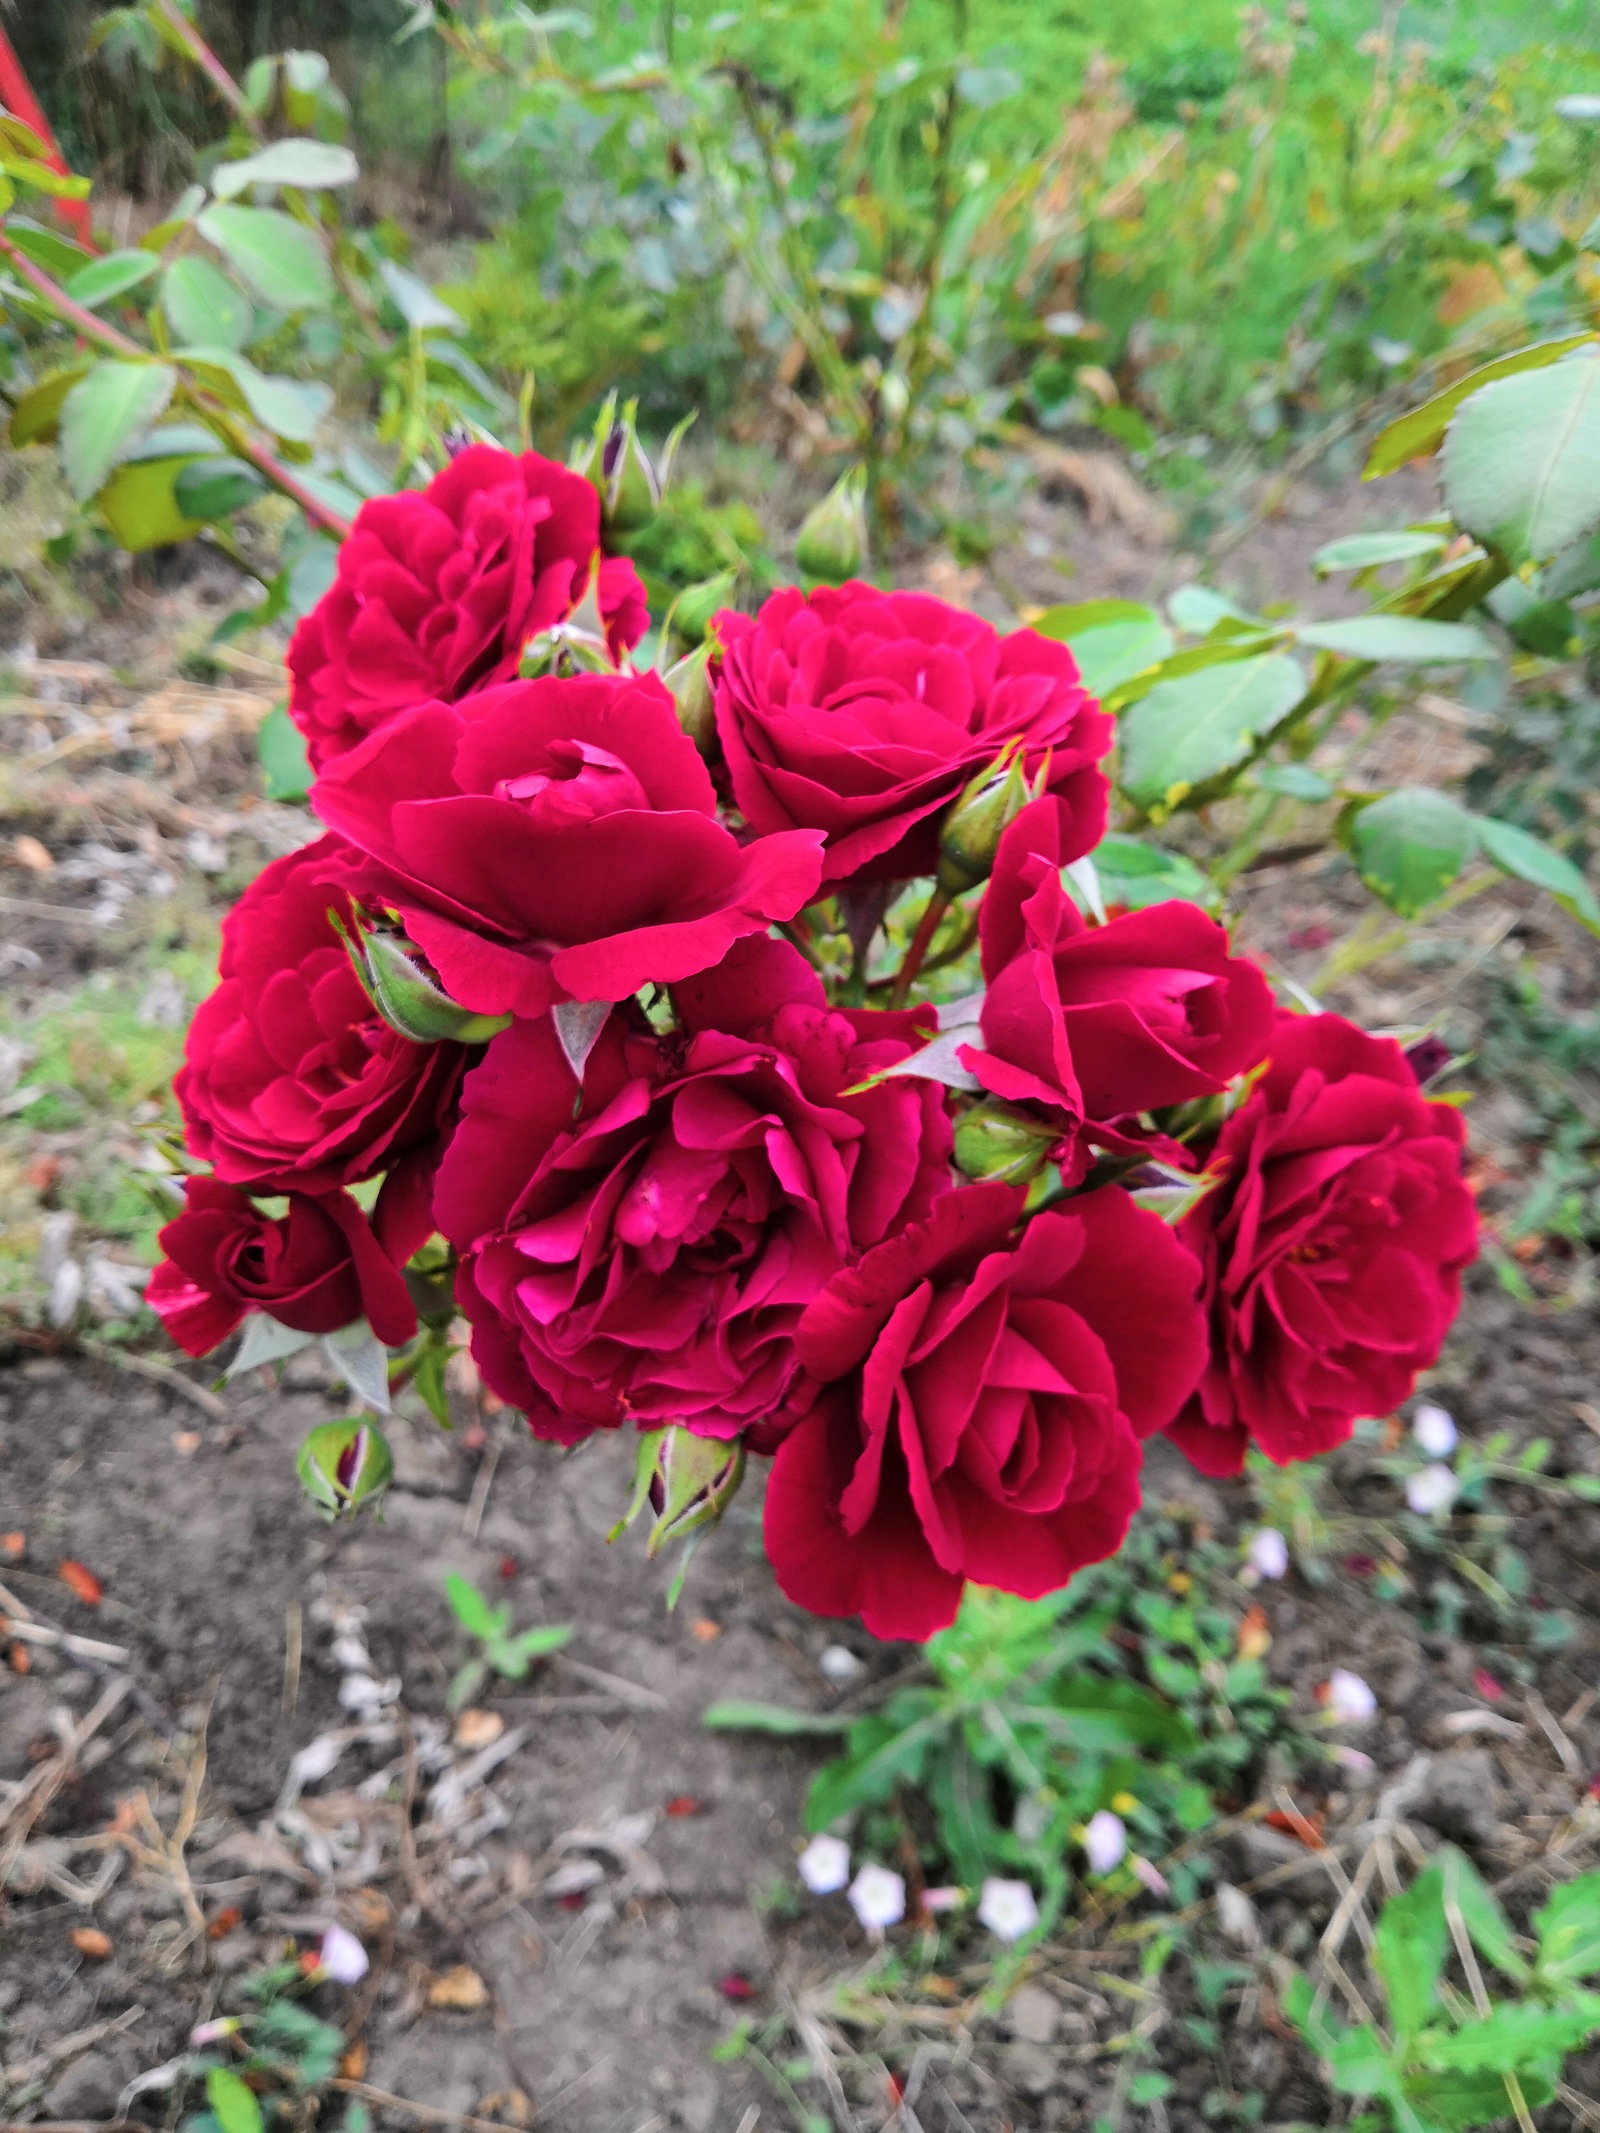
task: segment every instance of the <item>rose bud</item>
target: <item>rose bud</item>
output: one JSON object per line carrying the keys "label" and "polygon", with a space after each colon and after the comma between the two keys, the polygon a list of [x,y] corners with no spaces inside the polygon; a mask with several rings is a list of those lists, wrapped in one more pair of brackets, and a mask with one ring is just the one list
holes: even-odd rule
{"label": "rose bud", "polygon": [[1010,742],[995,761],[970,781],[947,816],[940,832],[937,886],[946,897],[959,896],[990,877],[1002,833],[1030,801],[1042,795],[1049,770],[1048,751],[1031,790],[1023,771],[1023,745],[1020,737]]}
{"label": "rose bud", "polygon": [[968,1109],[957,1121],[954,1130],[954,1157],[957,1168],[972,1179],[996,1179],[1011,1185],[1026,1185],[1044,1168],[1050,1148],[1061,1138],[1057,1127],[1036,1121],[998,1101],[987,1100]]}
{"label": "rose bud", "polygon": [[331,1518],[353,1511],[364,1501],[377,1501],[393,1478],[393,1458],[385,1437],[368,1419],[352,1416],[317,1426],[305,1438],[296,1464],[300,1482],[315,1505]]}
{"label": "rose bud", "polygon": [[715,712],[715,694],[708,672],[712,651],[711,645],[703,640],[696,648],[674,663],[662,677],[676,704],[679,723],[704,760],[714,761],[718,751]]}
{"label": "rose bud", "polygon": [[866,481],[865,469],[856,467],[849,470],[822,501],[809,512],[803,522],[796,543],[795,558],[800,571],[810,581],[841,585],[865,567],[868,549],[868,534],[864,504]]}
{"label": "rose bud", "polygon": [[736,590],[739,572],[735,569],[728,569],[705,581],[688,586],[677,597],[667,615],[667,626],[682,641],[692,647],[703,643],[718,612],[729,604]]}
{"label": "rose bud", "polygon": [[380,1015],[398,1034],[418,1043],[453,1041],[470,1044],[483,1043],[508,1025],[512,1017],[475,1014],[461,1007],[428,978],[398,936],[373,930],[345,943],[357,973]]}
{"label": "rose bud", "polygon": [[685,1429],[670,1428],[664,1432],[650,1486],[650,1501],[658,1515],[647,1539],[647,1553],[653,1557],[666,1545],[719,1522],[744,1479],[745,1459],[744,1443],[697,1436]]}

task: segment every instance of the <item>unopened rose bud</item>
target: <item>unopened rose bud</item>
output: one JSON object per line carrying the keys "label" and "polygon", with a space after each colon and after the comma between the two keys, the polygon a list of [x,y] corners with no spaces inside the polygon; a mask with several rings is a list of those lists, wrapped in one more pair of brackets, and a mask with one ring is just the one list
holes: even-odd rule
{"label": "unopened rose bud", "polygon": [[358,926],[355,939],[346,934],[346,945],[357,975],[382,1018],[399,1034],[418,1044],[451,1041],[469,1044],[483,1043],[510,1024],[512,1017],[473,1014],[456,1003],[425,974],[397,936],[372,930],[362,934]]}
{"label": "unopened rose bud", "polygon": [[808,513],[798,535],[795,552],[798,568],[807,578],[820,583],[839,584],[859,573],[867,559],[868,535],[865,508],[866,477],[864,468],[856,467],[848,471],[823,500]]}
{"label": "unopened rose bud", "polygon": [[987,1099],[967,1110],[958,1120],[954,1130],[955,1165],[968,1177],[977,1180],[995,1180],[1014,1185],[1027,1184],[1044,1169],[1051,1148],[1059,1138],[1059,1129],[1031,1119],[998,1100]]}
{"label": "unopened rose bud", "polygon": [[1044,766],[1031,789],[1024,772],[1021,741],[1012,743],[992,764],[970,781],[946,816],[940,835],[937,887],[949,898],[961,894],[989,878],[1003,831],[1043,788]]}
{"label": "unopened rose bud", "polygon": [[297,1464],[299,1480],[313,1502],[331,1517],[354,1511],[361,1503],[379,1500],[393,1478],[393,1458],[385,1437],[374,1425],[358,1416],[328,1422],[313,1429],[303,1442]]}
{"label": "unopened rose bud", "polygon": [[728,606],[737,589],[738,570],[730,569],[699,583],[688,586],[678,595],[669,612],[668,620],[671,631],[687,645],[697,646],[703,643],[717,613]]}
{"label": "unopened rose bud", "polygon": [[717,737],[715,717],[715,694],[708,671],[714,650],[711,644],[703,642],[667,670],[662,679],[674,698],[680,725],[704,759],[711,760],[717,753]]}
{"label": "unopened rose bud", "polygon": [[629,401],[607,437],[601,451],[602,522],[608,534],[628,536],[640,532],[653,521],[659,510],[662,490],[659,476],[644,450],[635,426],[637,401]]}
{"label": "unopened rose bud", "polygon": [[682,1539],[720,1521],[742,1482],[745,1469],[745,1454],[742,1442],[700,1437],[685,1429],[671,1428],[663,1433],[649,1496],[658,1515],[647,1539],[647,1553],[653,1557],[671,1541]]}

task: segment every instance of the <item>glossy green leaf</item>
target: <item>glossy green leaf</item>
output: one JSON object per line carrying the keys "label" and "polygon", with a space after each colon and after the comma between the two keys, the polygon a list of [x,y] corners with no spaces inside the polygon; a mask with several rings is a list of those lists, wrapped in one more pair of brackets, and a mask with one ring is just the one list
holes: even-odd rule
{"label": "glossy green leaf", "polygon": [[207,383],[218,374],[230,381],[255,419],[278,436],[297,443],[311,443],[321,422],[333,407],[333,389],[319,381],[301,381],[263,374],[246,358],[231,348],[184,347],[175,353]]}
{"label": "glossy green leaf", "polygon": [[280,210],[229,203],[211,207],[199,216],[196,224],[202,236],[220,251],[253,294],[263,303],[290,314],[327,305],[334,295],[334,279],[318,238]]}
{"label": "glossy green leaf", "polygon": [[133,249],[114,252],[81,268],[64,284],[65,292],[74,302],[93,310],[138,286],[159,271],[159,261],[144,250]]}
{"label": "glossy green leaf", "polygon": [[0,148],[0,169],[21,182],[51,197],[78,200],[86,199],[92,188],[90,178],[67,172],[59,171],[50,163],[31,157],[14,154]]}
{"label": "glossy green leaf", "polygon": [[1585,332],[1536,345],[1496,360],[1473,371],[1419,407],[1387,426],[1375,440],[1363,471],[1363,479],[1372,479],[1392,472],[1416,458],[1431,456],[1438,448],[1457,409],[1491,382],[1547,366],[1593,337]]}
{"label": "glossy green leaf", "polygon": [[273,141],[247,158],[219,165],[212,174],[212,189],[219,200],[231,200],[253,186],[285,186],[301,190],[320,190],[344,187],[355,183],[360,171],[355,155],[346,147],[314,139],[286,138]]}
{"label": "glossy green leaf", "polygon": [[1455,880],[1478,843],[1475,819],[1450,796],[1428,787],[1396,790],[1356,811],[1346,833],[1363,881],[1401,916],[1411,918],[1437,899]]}
{"label": "glossy green leaf", "polygon": [[69,486],[80,503],[95,494],[121,459],[142,439],[170,403],[178,375],[169,364],[108,361],[99,363],[70,389],[61,407],[60,448]]}
{"label": "glossy green leaf", "polygon": [[1470,624],[1434,621],[1406,615],[1372,613],[1351,618],[1303,625],[1296,631],[1300,644],[1361,660],[1438,664],[1487,660],[1497,656],[1493,642],[1480,630]]}
{"label": "glossy green leaf", "polygon": [[307,798],[315,774],[310,763],[304,737],[291,720],[284,704],[280,703],[273,707],[257,731],[257,749],[263,772],[267,798],[276,802],[298,804]]}
{"label": "glossy green leaf", "polygon": [[834,1735],[848,1730],[853,1720],[843,1715],[805,1712],[753,1700],[729,1699],[712,1704],[702,1715],[702,1724],[711,1729],[760,1732],[785,1737]]}
{"label": "glossy green leaf", "polygon": [[1221,621],[1255,622],[1258,618],[1250,616],[1221,594],[1210,588],[1196,584],[1178,587],[1167,599],[1168,614],[1174,626],[1187,634],[1205,636]]}
{"label": "glossy green leaf", "polygon": [[117,467],[98,495],[99,510],[120,546],[132,554],[191,539],[200,529],[198,516],[185,512],[176,492],[178,478],[193,462],[181,457],[151,458],[139,456]]}
{"label": "glossy green leaf", "polygon": [[1477,817],[1477,833],[1484,852],[1502,870],[1547,891],[1571,915],[1593,933],[1600,937],[1600,900],[1573,861],[1519,827],[1488,817]]}
{"label": "glossy green leaf", "polygon": [[1116,833],[1105,836],[1091,855],[1104,901],[1134,912],[1157,903],[1176,900],[1190,901],[1214,912],[1221,900],[1204,873],[1187,856]]}
{"label": "glossy green leaf", "polygon": [[90,363],[83,361],[47,374],[20,396],[13,407],[8,430],[9,441],[14,447],[53,441],[58,432],[62,407],[68,394],[88,372]]}
{"label": "glossy green leaf", "polygon": [[176,478],[176,500],[194,520],[217,522],[252,503],[268,492],[265,480],[250,463],[228,455],[220,454],[187,463]]}
{"label": "glossy green leaf", "polygon": [[1111,621],[1061,634],[1077,662],[1085,689],[1100,697],[1168,657],[1174,649],[1174,637],[1153,612],[1147,610],[1143,618]]}
{"label": "glossy green leaf", "polygon": [[1446,547],[1447,537],[1444,533],[1403,529],[1346,536],[1325,545],[1312,559],[1313,570],[1320,576],[1366,569],[1434,554]]}
{"label": "glossy green leaf", "polygon": [[1576,356],[1528,375],[1506,377],[1481,389],[1453,418],[1445,442],[1442,464],[1444,494],[1454,516],[1464,528],[1500,549],[1514,567],[1547,560],[1600,524],[1600,355]]}
{"label": "glossy green leaf", "polygon": [[1541,590],[1546,599],[1570,599],[1600,588],[1600,533],[1584,538],[1557,556],[1542,577]]}
{"label": "glossy green leaf", "polygon": [[1169,811],[1191,793],[1247,759],[1261,739],[1276,729],[1305,695],[1305,677],[1294,659],[1278,653],[1214,666],[1160,681],[1125,714],[1120,725],[1120,783],[1131,800],[1148,811]]}
{"label": "glossy green leaf", "polygon": [[66,237],[55,229],[39,224],[24,216],[7,216],[5,227],[7,237],[24,256],[63,283],[96,257],[88,248]]}
{"label": "glossy green leaf", "polygon": [[1539,1943],[1537,1966],[1540,1977],[1548,1983],[1559,1983],[1600,1973],[1600,1872],[1590,1872],[1558,1887],[1534,1915],[1532,1921]]}
{"label": "glossy green leaf", "polygon": [[240,2075],[227,2067],[212,2067],[206,2075],[206,2093],[212,2111],[223,2133],[262,2133],[263,2119],[259,2103],[254,2093]]}
{"label": "glossy green leaf", "polygon": [[1334,797],[1336,789],[1330,780],[1306,763],[1258,763],[1253,773],[1255,784],[1264,791],[1310,804],[1325,802]]}
{"label": "glossy green leaf", "polygon": [[173,261],[164,272],[161,303],[177,341],[197,346],[242,349],[250,339],[256,314],[251,300],[208,259],[187,256]]}
{"label": "glossy green leaf", "polygon": [[[1464,2072],[1454,2071],[1414,2074],[1403,2080],[1403,2094],[1428,2128],[1456,2129],[1484,2126],[1510,2117],[1510,2103],[1502,2076],[1490,2071]],[[1550,2100],[1555,2091],[1549,2079],[1526,2067],[1518,2074],[1525,2104],[1535,2110]]]}

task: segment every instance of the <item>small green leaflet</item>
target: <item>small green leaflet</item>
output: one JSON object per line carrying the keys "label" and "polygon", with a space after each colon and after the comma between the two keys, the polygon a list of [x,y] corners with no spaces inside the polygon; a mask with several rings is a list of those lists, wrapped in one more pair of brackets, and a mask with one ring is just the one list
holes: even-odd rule
{"label": "small green leaflet", "polygon": [[703,1714],[702,1723],[710,1729],[761,1732],[784,1737],[831,1736],[848,1731],[852,1721],[848,1716],[799,1711],[754,1700],[727,1699],[713,1704]]}
{"label": "small green leaflet", "polygon": [[1300,644],[1361,660],[1415,663],[1449,663],[1492,659],[1497,656],[1494,644],[1475,626],[1385,613],[1374,613],[1346,619],[1302,625],[1296,632]]}
{"label": "small green leaflet", "polygon": [[93,310],[136,287],[159,271],[159,261],[143,250],[125,250],[112,253],[80,269],[64,284],[65,292],[74,302]]}
{"label": "small green leaflet", "polygon": [[308,756],[304,737],[290,719],[285,704],[279,702],[268,714],[258,731],[257,744],[268,799],[282,803],[300,803],[307,798],[314,775]]}
{"label": "small green leaflet", "polygon": [[346,147],[314,139],[288,138],[275,141],[245,159],[219,165],[212,174],[212,189],[219,200],[231,200],[252,186],[286,186],[302,190],[317,190],[343,187],[354,183],[360,173],[355,155]]}
{"label": "small green leaflet", "polygon": [[1446,547],[1447,537],[1444,532],[1404,529],[1347,536],[1325,545],[1312,559],[1312,569],[1320,576],[1351,571],[1360,571],[1395,562],[1415,559],[1436,553]]}
{"label": "small green leaflet", "polygon": [[69,485],[78,502],[87,501],[166,410],[178,379],[172,366],[155,363],[108,361],[99,363],[67,392],[60,414],[60,450]]}
{"label": "small green leaflet", "polygon": [[334,280],[323,250],[315,236],[280,210],[228,203],[212,206],[196,219],[199,233],[219,250],[262,304],[289,313],[326,306],[334,296]]}
{"label": "small green leaflet", "polygon": [[1365,480],[1391,473],[1415,458],[1431,456],[1437,449],[1455,412],[1471,397],[1491,382],[1550,364],[1594,337],[1586,332],[1536,345],[1484,365],[1388,426],[1375,441],[1362,474]]}
{"label": "small green leaflet", "polygon": [[1219,665],[1159,682],[1123,715],[1120,726],[1120,783],[1130,799],[1149,813],[1169,812],[1195,790],[1247,759],[1259,742],[1278,727],[1305,694],[1305,679],[1297,661],[1281,653]]}
{"label": "small green leaflet", "polygon": [[188,256],[174,260],[166,269],[162,287],[162,305],[178,343],[241,350],[251,338],[255,315],[254,305],[216,266],[204,258]]}
{"label": "small green leaflet", "polygon": [[1445,793],[1421,787],[1394,791],[1358,809],[1347,821],[1346,836],[1364,883],[1403,917],[1412,918],[1432,903],[1453,883],[1478,843],[1475,819]]}
{"label": "small green leaflet", "polygon": [[1502,378],[1473,395],[1452,419],[1443,451],[1443,488],[1451,511],[1463,527],[1499,548],[1513,566],[1544,562],[1600,524],[1600,356],[1585,353],[1529,374]]}
{"label": "small green leaflet", "polygon": [[1477,836],[1486,856],[1505,872],[1549,892],[1558,904],[1590,931],[1600,937],[1600,900],[1573,862],[1523,829],[1491,817],[1476,817]]}

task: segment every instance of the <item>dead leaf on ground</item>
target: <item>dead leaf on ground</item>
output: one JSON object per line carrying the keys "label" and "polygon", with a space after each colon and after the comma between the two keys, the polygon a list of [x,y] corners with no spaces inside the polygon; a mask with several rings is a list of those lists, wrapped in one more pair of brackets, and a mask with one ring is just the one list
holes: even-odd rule
{"label": "dead leaf on ground", "polygon": [[474,2107],[474,2115],[480,2118],[497,2120],[510,2128],[525,2129],[533,2125],[534,2113],[532,2101],[522,2089],[514,2087],[509,2089],[493,2092],[481,2098]]}
{"label": "dead leaf on ground", "polygon": [[489,2005],[490,1991],[481,1976],[467,1964],[458,1964],[435,1978],[429,1983],[426,1994],[426,2005],[437,2010],[464,2012],[478,2011]]}
{"label": "dead leaf on ground", "polygon": [[26,1551],[26,1536],[21,1530],[15,1530],[0,1535],[0,1555],[11,1561],[19,1561]]}
{"label": "dead leaf on ground", "polygon": [[12,856],[15,863],[29,871],[42,874],[53,871],[55,864],[54,857],[45,845],[34,836],[23,834],[14,838],[12,845]]}
{"label": "dead leaf on ground", "polygon": [[488,1746],[500,1738],[505,1729],[505,1718],[497,1712],[471,1706],[460,1713],[455,1730],[455,1739],[458,1746],[469,1751],[475,1751]]}
{"label": "dead leaf on ground", "polygon": [[99,1929],[85,1926],[73,1929],[69,1937],[72,1945],[85,1959],[98,1962],[106,1960],[112,1955],[112,1944],[108,1935]]}
{"label": "dead leaf on ground", "polygon": [[692,1635],[698,1642],[707,1643],[713,1641],[722,1634],[722,1625],[708,1618],[702,1617],[693,1620],[690,1625]]}

